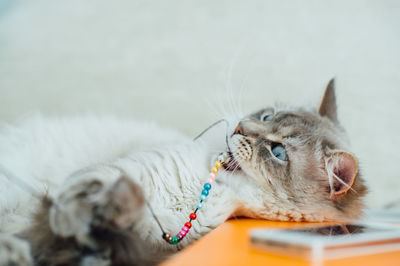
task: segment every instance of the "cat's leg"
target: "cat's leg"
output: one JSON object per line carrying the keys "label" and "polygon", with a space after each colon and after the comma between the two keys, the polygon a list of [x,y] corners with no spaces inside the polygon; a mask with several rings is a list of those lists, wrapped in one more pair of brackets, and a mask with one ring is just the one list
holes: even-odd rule
{"label": "cat's leg", "polygon": [[[78,172],[72,175],[67,181],[57,192],[52,199],[44,199],[41,210],[35,216],[35,224],[25,236],[31,243],[36,263],[40,263],[44,265],[62,265],[66,264],[85,265],[134,265],[135,254],[134,247],[135,243],[130,228],[141,215],[143,210],[144,198],[141,188],[126,175],[123,170],[117,167],[102,165],[98,165]],[[122,256],[120,252],[125,252]]]}
{"label": "cat's leg", "polygon": [[124,229],[130,226],[141,214],[142,208],[144,204],[144,197],[141,188],[127,176],[122,169],[116,167],[106,166],[97,166],[92,168],[83,170],[73,175],[61,188],[56,195],[50,210],[50,225],[52,230],[58,235],[65,237],[74,236],[81,243],[89,246],[93,244],[90,238],[87,237],[92,227],[101,227],[107,229]]}
{"label": "cat's leg", "polygon": [[30,253],[30,248],[27,242],[12,235],[0,234],[0,265],[11,266],[28,266],[32,265],[32,261]]}

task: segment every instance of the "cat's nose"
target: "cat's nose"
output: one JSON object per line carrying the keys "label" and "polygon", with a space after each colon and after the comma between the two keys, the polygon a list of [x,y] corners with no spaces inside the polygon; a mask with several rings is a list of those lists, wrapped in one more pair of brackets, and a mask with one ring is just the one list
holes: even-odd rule
{"label": "cat's nose", "polygon": [[239,122],[237,127],[236,128],[234,132],[234,134],[237,134],[244,135],[243,126],[242,128],[242,124],[243,123]]}
{"label": "cat's nose", "polygon": [[264,128],[264,125],[260,125],[260,123],[255,121],[245,120],[241,120],[243,121],[239,122],[233,134],[231,135],[235,135],[236,134],[245,136],[250,137],[259,137],[260,133],[263,132]]}

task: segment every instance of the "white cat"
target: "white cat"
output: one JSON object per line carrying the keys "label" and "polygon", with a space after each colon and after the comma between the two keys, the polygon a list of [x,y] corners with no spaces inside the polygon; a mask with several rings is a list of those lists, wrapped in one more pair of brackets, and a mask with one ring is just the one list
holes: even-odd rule
{"label": "white cat", "polygon": [[[153,265],[199,238],[229,218],[238,215],[259,218],[290,221],[315,221],[352,219],[361,216],[363,204],[361,199],[366,190],[359,175],[356,158],[347,151],[346,137],[337,120],[333,81],[328,86],[319,109],[314,112],[299,108],[278,109],[266,108],[239,120],[231,119],[227,147],[221,142],[217,145],[207,141],[195,141],[174,131],[151,124],[116,119],[91,117],[54,119],[37,116],[12,126],[4,126],[0,135],[0,162],[4,174],[1,178],[0,215],[2,232],[19,233],[20,237],[29,241],[34,262],[40,265],[78,264],[83,265]],[[203,185],[217,156],[227,148],[230,152],[230,160],[218,174],[206,202],[193,221],[189,234],[176,245],[171,245],[163,239],[160,227],[146,204],[150,204],[163,229],[171,234],[179,232],[198,202]]]}

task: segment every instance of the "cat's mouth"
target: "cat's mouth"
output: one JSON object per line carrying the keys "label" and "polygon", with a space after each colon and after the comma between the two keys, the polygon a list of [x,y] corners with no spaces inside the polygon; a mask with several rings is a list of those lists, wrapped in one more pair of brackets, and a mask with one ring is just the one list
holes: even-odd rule
{"label": "cat's mouth", "polygon": [[229,151],[228,154],[229,156],[227,160],[222,164],[225,170],[228,171],[232,171],[230,172],[236,171],[240,171],[241,169],[240,165],[232,153],[232,152]]}

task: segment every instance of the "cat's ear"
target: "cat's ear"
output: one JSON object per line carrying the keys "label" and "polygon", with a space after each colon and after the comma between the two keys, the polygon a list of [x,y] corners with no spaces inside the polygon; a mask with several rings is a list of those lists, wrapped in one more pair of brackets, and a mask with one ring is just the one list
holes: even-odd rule
{"label": "cat's ear", "polygon": [[356,158],[351,154],[347,152],[339,150],[335,150],[330,153],[327,159],[326,168],[328,176],[330,188],[330,197],[332,200],[336,200],[344,196],[352,187],[355,183],[356,179],[358,175],[358,163]]}
{"label": "cat's ear", "polygon": [[335,81],[333,77],[329,82],[326,88],[320,104],[318,109],[318,113],[322,116],[324,116],[328,118],[334,122],[337,122],[337,109],[335,91]]}

